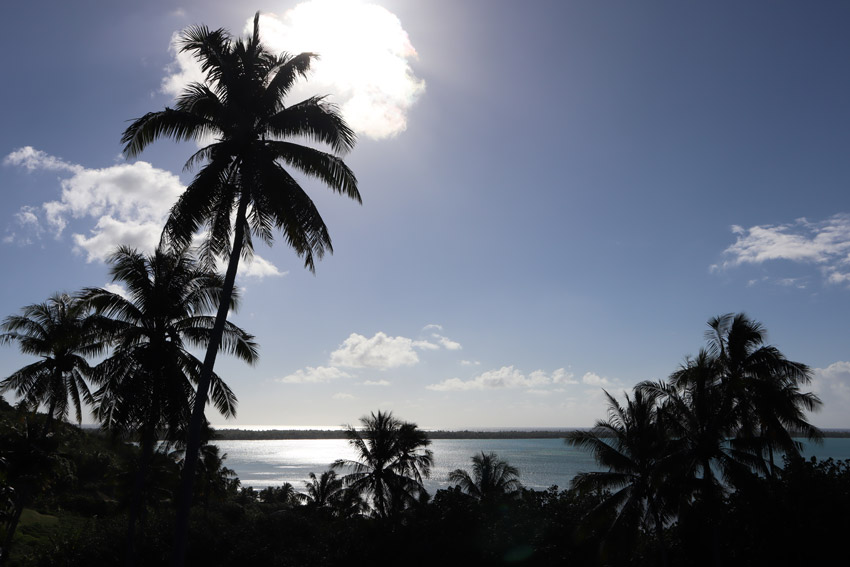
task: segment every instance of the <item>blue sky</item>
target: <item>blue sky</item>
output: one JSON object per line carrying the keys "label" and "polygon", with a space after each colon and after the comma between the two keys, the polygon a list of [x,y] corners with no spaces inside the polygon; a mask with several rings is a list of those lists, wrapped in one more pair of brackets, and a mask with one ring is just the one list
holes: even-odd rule
{"label": "blue sky", "polygon": [[[812,421],[826,427],[850,427],[850,308],[850,75],[848,69],[850,6],[842,2],[549,2],[410,0],[278,2],[159,2],[29,2],[6,8],[0,134],[0,212],[0,314],[9,315],[54,293],[109,283],[105,254],[118,243],[149,247],[175,197],[192,176],[181,168],[196,146],[159,141],[132,163],[120,157],[120,134],[131,119],[166,106],[194,71],[170,47],[174,34],[192,23],[227,28],[240,36],[256,10],[263,12],[262,39],[275,50],[320,52],[322,59],[291,99],[327,93],[358,131],[359,143],[345,159],[358,175],[362,207],[308,181],[309,190],[331,231],[335,251],[310,274],[280,239],[239,275],[245,301],[233,320],[258,337],[262,360],[252,368],[221,357],[217,367],[241,400],[236,424],[339,425],[381,408],[426,427],[587,426],[605,415],[602,387],[619,394],[640,380],[665,378],[702,345],[706,320],[715,315],[742,311],[766,325],[772,345],[816,370],[812,388],[826,403]],[[6,376],[28,361],[9,345],[0,349],[0,376]]]}

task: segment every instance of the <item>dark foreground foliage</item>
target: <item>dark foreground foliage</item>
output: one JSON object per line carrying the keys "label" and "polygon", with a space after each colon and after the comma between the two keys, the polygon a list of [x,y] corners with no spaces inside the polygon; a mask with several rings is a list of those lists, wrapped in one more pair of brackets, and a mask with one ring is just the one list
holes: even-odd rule
{"label": "dark foreground foliage", "polygon": [[[460,565],[589,566],[656,566],[654,531],[611,534],[609,519],[587,514],[608,496],[553,488],[543,491],[523,489],[498,498],[479,500],[457,489],[440,490],[427,502],[420,502],[391,519],[341,513],[342,507],[305,504],[286,486],[260,491],[240,487],[218,461],[221,474],[206,474],[198,479],[205,496],[193,512],[188,565],[340,566],[351,567],[393,564],[401,557],[408,566]],[[3,486],[27,498],[8,564],[19,566],[112,566],[124,562],[131,480],[137,456],[135,447],[64,424],[42,439],[27,431],[41,432],[40,416],[6,407],[0,416]],[[824,564],[842,549],[843,536],[850,530],[850,461],[808,461],[790,460],[775,478],[751,476],[710,510],[698,499],[663,531],[671,565],[700,566],[713,564],[750,566]],[[135,565],[166,565],[173,545],[174,495],[179,474],[178,462],[162,454],[151,469],[151,487]],[[721,539],[721,557],[711,555],[710,532]]]}

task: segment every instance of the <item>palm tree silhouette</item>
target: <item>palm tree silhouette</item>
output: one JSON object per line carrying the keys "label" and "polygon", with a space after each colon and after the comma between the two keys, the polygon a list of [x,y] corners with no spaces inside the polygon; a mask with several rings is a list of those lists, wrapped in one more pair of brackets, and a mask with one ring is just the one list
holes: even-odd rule
{"label": "palm tree silhouette", "polygon": [[[184,435],[202,364],[188,349],[205,346],[212,339],[214,318],[206,314],[214,309],[221,299],[222,279],[220,275],[196,265],[185,250],[168,252],[158,249],[149,257],[127,247],[121,247],[109,259],[113,280],[125,284],[126,296],[99,288],[87,288],[81,293],[82,302],[109,320],[114,347],[111,356],[98,365],[93,379],[100,387],[93,397],[97,401],[96,414],[104,429],[139,436],[141,451],[128,530],[128,564],[132,562],[136,517],[141,510],[147,471],[159,434],[172,443]],[[227,321],[220,342],[223,349],[249,363],[257,360],[257,348],[252,336]],[[236,397],[220,377],[214,373],[210,382],[210,397],[219,412],[228,417],[235,415]],[[230,309],[237,308],[238,294],[232,294],[229,299]]]}
{"label": "palm tree silhouette", "polygon": [[522,488],[519,478],[519,470],[500,458],[493,452],[487,454],[483,452],[472,457],[472,474],[462,469],[455,469],[448,474],[448,481],[456,484],[463,491],[479,501],[490,501],[518,491]]}
{"label": "palm tree silhouette", "polygon": [[330,506],[338,499],[340,492],[344,489],[342,479],[337,476],[335,470],[325,470],[318,478],[313,472],[309,473],[309,481],[304,483],[305,488],[307,492],[303,496],[302,501],[308,504],[318,507],[326,507]]}
{"label": "palm tree silhouette", "polygon": [[774,452],[778,451],[794,457],[799,456],[802,445],[793,438],[800,436],[816,441],[823,438],[822,432],[806,420],[805,412],[818,410],[822,403],[815,394],[800,392],[800,386],[811,383],[811,371],[806,365],[788,360],[776,347],[765,344],[767,331],[761,323],[750,319],[743,313],[734,314],[730,313],[710,319],[707,333],[708,351],[722,365],[723,383],[735,400],[739,438],[751,440],[760,455],[767,453],[768,474],[774,474]]}
{"label": "palm tree silhouette", "polygon": [[608,471],[579,473],[572,481],[573,487],[583,492],[610,492],[610,495],[591,513],[597,517],[611,517],[609,531],[613,533],[634,533],[641,524],[649,524],[655,532],[661,563],[666,565],[667,557],[662,530],[670,516],[668,500],[663,487],[671,472],[669,460],[670,440],[658,415],[657,401],[660,393],[648,388],[637,388],[632,399],[627,394],[625,407],[606,391],[609,406],[607,420],[598,420],[592,430],[577,430],[569,433],[565,440],[568,444],[591,451],[600,465]]}
{"label": "palm tree silhouette", "polygon": [[379,412],[361,418],[362,431],[347,425],[346,434],[350,444],[357,451],[358,460],[337,460],[332,465],[332,469],[347,468],[353,470],[343,478],[345,486],[362,494],[370,500],[377,516],[384,519],[392,518],[399,512],[427,495],[422,483],[424,478],[429,478],[434,454],[425,448],[431,443],[426,434],[414,424],[396,419],[391,412]]}
{"label": "palm tree silhouette", "polygon": [[92,370],[85,357],[100,355],[107,348],[101,318],[89,314],[87,306],[65,293],[59,293],[52,296],[45,302],[24,307],[21,314],[7,317],[0,326],[0,344],[17,342],[22,353],[37,356],[41,359],[20,369],[0,383],[0,392],[14,391],[29,406],[36,408],[43,403],[47,407],[46,431],[54,418],[64,419],[69,411],[69,400],[74,409],[78,424],[82,419],[82,402],[92,404],[93,398],[86,381]]}
{"label": "palm tree silhouette", "polygon": [[[336,109],[319,96],[286,107],[282,101],[298,78],[305,77],[315,53],[271,55],[259,41],[259,13],[255,15],[252,36],[234,41],[226,30],[195,26],[184,31],[180,36],[181,52],[193,53],[205,74],[205,81],[188,85],[172,108],[146,114],[133,122],[123,133],[124,155],[131,159],[160,136],[180,141],[215,139],[191,157],[186,166],[205,163],[172,209],[163,233],[163,240],[179,248],[186,246],[202,225],[208,229],[203,248],[203,258],[210,263],[217,256],[229,257],[220,307],[199,380],[187,445],[187,454],[178,513],[174,564],[183,565],[193,473],[197,459],[203,410],[214,363],[240,258],[252,254],[254,236],[271,245],[275,228],[282,231],[286,241],[305,261],[305,266],[312,271],[315,259],[333,250],[328,230],[313,202],[284,166],[289,166],[328,185],[333,190],[360,202],[355,175],[337,155],[349,151],[355,143],[355,133],[347,126]],[[333,154],[286,140],[307,140],[329,146]]]}

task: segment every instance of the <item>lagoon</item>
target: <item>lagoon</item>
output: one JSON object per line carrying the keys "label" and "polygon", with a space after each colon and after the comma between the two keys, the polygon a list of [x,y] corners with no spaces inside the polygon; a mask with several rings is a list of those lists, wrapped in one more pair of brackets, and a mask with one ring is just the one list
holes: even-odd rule
{"label": "lagoon", "polygon": [[[562,439],[434,439],[430,447],[435,455],[431,478],[425,481],[425,487],[432,495],[439,489],[448,487],[447,473],[458,468],[469,469],[471,456],[480,452],[494,452],[520,470],[520,478],[524,486],[540,491],[554,485],[566,489],[577,473],[600,470],[590,453],[566,445]],[[355,455],[345,439],[321,439],[316,440],[218,440],[214,442],[227,457],[224,464],[235,471],[243,486],[251,486],[257,489],[290,483],[301,492],[310,472],[321,474],[335,459],[354,459]],[[807,444],[803,454],[807,457],[850,459],[850,438],[826,438],[821,445]]]}

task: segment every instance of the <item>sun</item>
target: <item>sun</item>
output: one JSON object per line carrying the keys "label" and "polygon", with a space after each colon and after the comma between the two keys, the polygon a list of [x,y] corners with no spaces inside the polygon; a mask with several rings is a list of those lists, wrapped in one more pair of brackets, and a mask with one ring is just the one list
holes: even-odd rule
{"label": "sun", "polygon": [[413,74],[409,62],[418,56],[398,17],[381,6],[356,0],[312,0],[299,4],[280,15],[262,13],[260,21],[261,39],[270,51],[297,53],[307,51],[320,54],[314,65],[308,88],[312,92],[322,88],[331,93],[351,126],[360,133],[376,138],[388,137],[405,130],[407,110],[424,90],[424,82]]}

